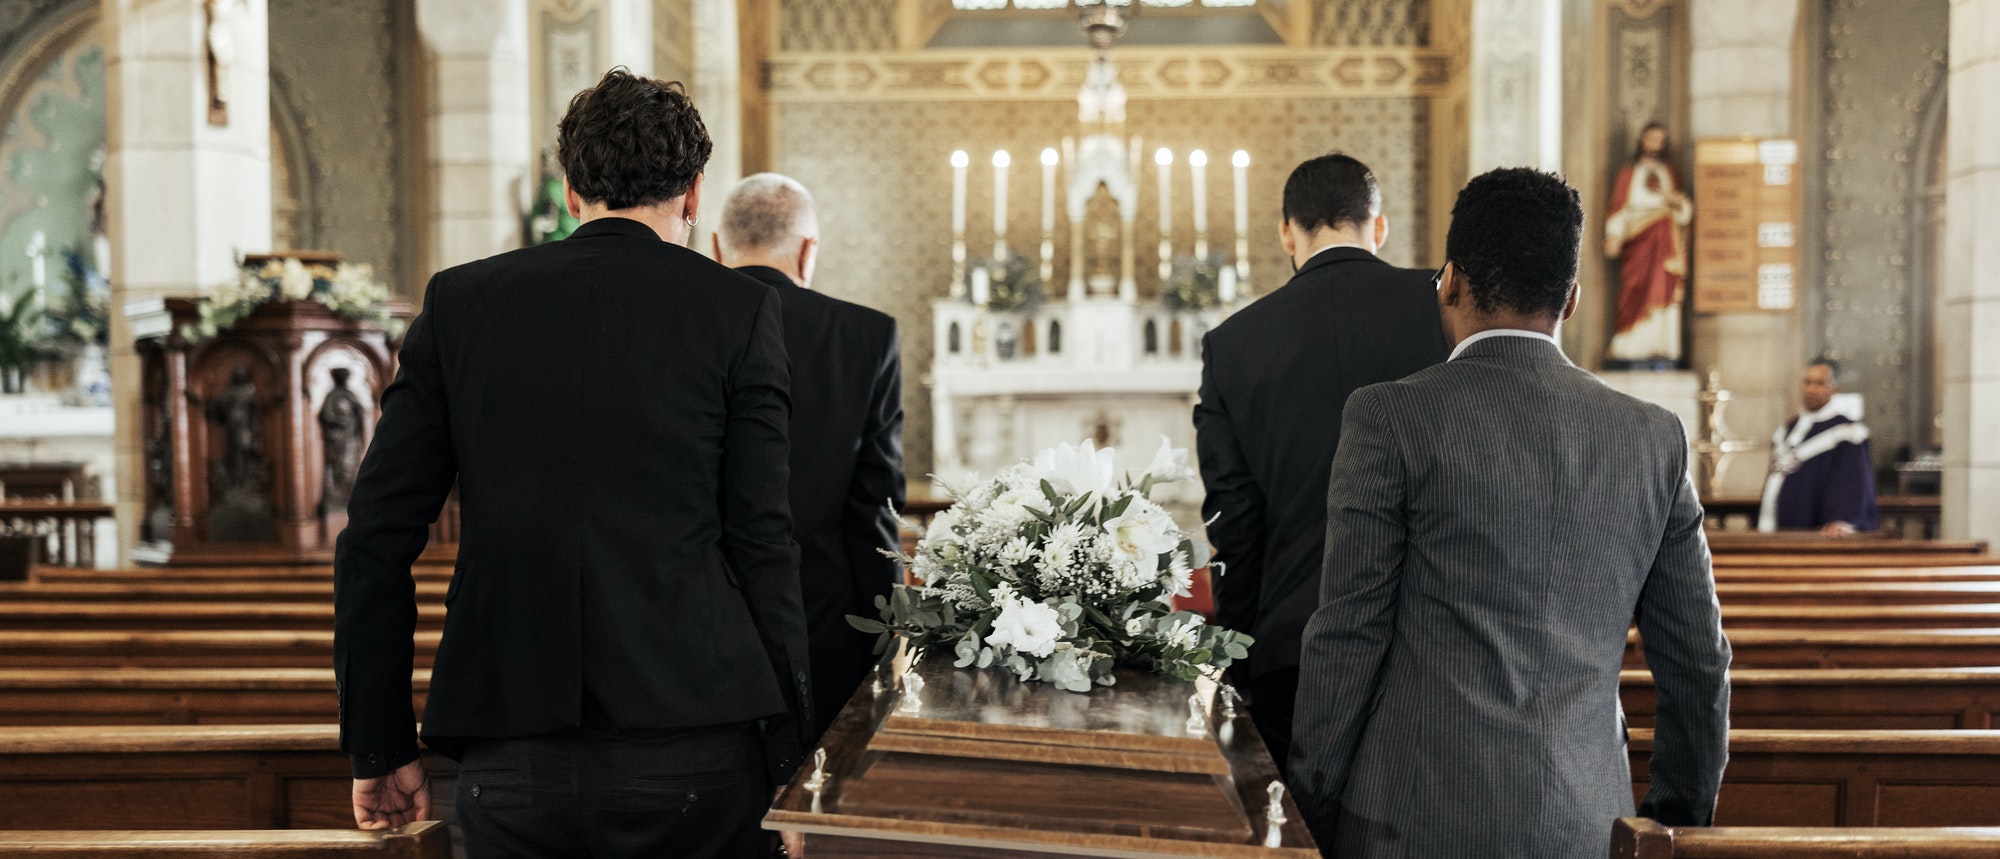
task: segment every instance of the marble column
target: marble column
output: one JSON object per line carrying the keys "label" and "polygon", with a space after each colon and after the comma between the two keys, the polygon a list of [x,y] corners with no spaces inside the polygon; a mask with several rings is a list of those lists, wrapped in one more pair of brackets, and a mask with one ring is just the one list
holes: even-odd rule
{"label": "marble column", "polygon": [[523,237],[522,215],[535,174],[529,133],[530,89],[527,0],[417,0],[418,31],[427,50],[434,90],[429,94],[431,194],[429,239],[423,269],[431,272],[519,247]]}
{"label": "marble column", "polygon": [[693,0],[695,66],[692,96],[715,146],[704,175],[699,223],[690,236],[690,247],[707,253],[712,243],[708,237],[718,222],[727,192],[743,177],[744,133],[742,70],[737,0]]}
{"label": "marble column", "polygon": [[[1692,128],[1675,136],[1675,146],[1688,147],[1698,138],[1793,137],[1793,48],[1799,23],[1799,0],[1763,0],[1755,4],[1729,0],[1689,0],[1689,106]],[[1797,383],[1803,373],[1798,312],[1719,313],[1694,315],[1689,349],[1690,367],[1699,377],[1714,369],[1734,396],[1727,417],[1732,431],[1747,438],[1768,440],[1770,432],[1797,407]],[[1717,495],[1743,496],[1760,492],[1766,459],[1754,452],[1736,457],[1714,490]]]}
{"label": "marble column", "polygon": [[[141,376],[130,328],[121,310],[127,303],[169,296],[191,296],[234,275],[238,255],[271,250],[272,217],[267,3],[263,0],[218,1],[213,19],[203,0],[102,0],[100,27],[105,48],[107,113],[106,176],[107,230],[112,249],[110,354],[114,394],[120,560],[127,559],[137,539],[145,488],[141,417]],[[219,111],[213,101],[218,92],[225,100]],[[220,59],[211,70],[212,45]]]}
{"label": "marble column", "polygon": [[2000,543],[2000,248],[1989,236],[2000,219],[2000,105],[1992,94],[2000,90],[2000,0],[1952,0],[1950,13],[1947,220],[1943,311],[1939,320],[1945,388],[1943,410],[1944,436],[1943,535],[1954,538],[1978,538]]}
{"label": "marble column", "polygon": [[1530,166],[1557,172],[1562,167],[1562,0],[1473,0],[1471,7],[1469,129],[1469,177],[1500,167]]}
{"label": "marble column", "polygon": [[637,75],[650,77],[655,75],[654,24],[654,0],[603,0],[607,30],[605,43],[610,47],[606,68],[623,65]]}

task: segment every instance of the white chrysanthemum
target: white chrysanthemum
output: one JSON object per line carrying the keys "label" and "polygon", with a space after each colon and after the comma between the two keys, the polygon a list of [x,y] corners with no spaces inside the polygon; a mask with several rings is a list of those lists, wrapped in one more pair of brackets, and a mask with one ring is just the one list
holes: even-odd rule
{"label": "white chrysanthemum", "polygon": [[1016,566],[1026,563],[1035,557],[1035,547],[1023,537],[1016,536],[1005,543],[999,551],[998,556],[1001,563],[1008,566]]}
{"label": "white chrysanthemum", "polygon": [[1185,552],[1175,551],[1172,555],[1167,573],[1162,578],[1161,583],[1167,590],[1169,595],[1175,597],[1190,597],[1193,579],[1192,571]]}
{"label": "white chrysanthemum", "polygon": [[313,276],[298,259],[286,259],[283,263],[279,280],[280,290],[285,297],[295,300],[304,300],[311,295],[313,288]]}
{"label": "white chrysanthemum", "polygon": [[1168,645],[1186,650],[1195,649],[1199,643],[1200,629],[1203,624],[1203,618],[1199,615],[1190,615],[1189,617],[1174,624],[1162,638]]}
{"label": "white chrysanthemum", "polygon": [[1136,637],[1143,635],[1147,630],[1149,625],[1147,619],[1143,616],[1135,616],[1126,621],[1125,631],[1129,636]]}

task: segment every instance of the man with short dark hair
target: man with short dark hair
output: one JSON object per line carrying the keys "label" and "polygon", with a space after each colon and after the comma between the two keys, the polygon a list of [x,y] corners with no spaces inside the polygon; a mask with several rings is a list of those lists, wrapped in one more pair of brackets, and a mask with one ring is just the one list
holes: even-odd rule
{"label": "man with short dark hair", "polygon": [[811,738],[812,712],[805,628],[787,498],[790,377],[777,292],[686,249],[712,144],[694,107],[677,86],[615,70],[573,99],[557,131],[569,207],[583,223],[566,239],[447,269],[434,276],[400,351],[400,373],[381,399],[382,416],[353,490],[335,561],[335,662],[343,749],[353,756],[355,820],[365,830],[401,825],[427,816],[429,801],[411,710],[412,631],[418,614],[410,570],[454,481],[460,490],[462,536],[422,726],[425,745],[460,761],[455,806],[467,856],[756,856],[767,846],[758,824],[774,783],[795,768]]}
{"label": "man with short dark hair", "polygon": [[1364,385],[1395,379],[1444,360],[1446,345],[1428,272],[1399,269],[1375,256],[1389,232],[1375,178],[1366,166],[1348,155],[1332,154],[1308,160],[1295,169],[1285,185],[1279,237],[1297,272],[1288,284],[1237,312],[1204,338],[1200,401],[1194,411],[1208,541],[1215,547],[1214,586],[1217,623],[1253,634],[1257,644],[1231,671],[1276,762],[1285,766],[1298,672],[1300,634],[1311,610],[1321,562],[1326,512],[1326,479],[1340,431],[1342,406],[1349,394]]}
{"label": "man with short dark hair", "polygon": [[1684,430],[1673,413],[1619,393],[1567,361],[1554,336],[1574,309],[1582,212],[1577,194],[1555,175],[1512,168],[1478,176],[1459,194],[1436,298],[1455,348],[1446,364],[1356,392],[1347,402],[1340,445],[1332,463],[1320,605],[1306,628],[1291,775],[1302,811],[1326,856],[1593,859],[1603,856],[1614,821],[1634,811],[1619,687],[1628,627],[1636,616],[1657,698],[1649,790],[1637,812],[1670,825],[1709,825],[1727,756],[1729,647],[1723,635]]}
{"label": "man with short dark hair", "polygon": [[1879,527],[1874,469],[1869,447],[1869,430],[1856,416],[1845,413],[1836,398],[1841,389],[1840,369],[1834,360],[1819,357],[1808,365],[1801,384],[1802,411],[1774,432],[1772,461],[1759,513],[1759,530],[1766,532],[1797,529],[1816,530],[1825,535],[1839,537]]}
{"label": "man with short dark hair", "polygon": [[901,549],[896,512],[907,494],[901,452],[903,415],[898,332],[892,316],[809,289],[817,260],[819,228],[813,197],[798,181],[772,172],[745,177],[728,195],[714,240],[715,259],[776,290],[782,302],[787,352],[793,361],[790,495],[795,537],[801,548],[801,584],[809,629],[817,734],[823,734],[875,662],[874,636],[859,632],[846,621],[847,615],[875,616],[874,598],[888,596],[899,577],[899,563],[882,553]]}

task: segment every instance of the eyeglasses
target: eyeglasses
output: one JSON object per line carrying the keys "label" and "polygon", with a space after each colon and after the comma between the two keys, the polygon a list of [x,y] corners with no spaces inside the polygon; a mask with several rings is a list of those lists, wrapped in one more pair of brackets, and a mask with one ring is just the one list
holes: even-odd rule
{"label": "eyeglasses", "polygon": [[1448,260],[1437,270],[1432,279],[1433,287],[1434,291],[1441,290],[1442,284],[1446,269],[1452,264]]}

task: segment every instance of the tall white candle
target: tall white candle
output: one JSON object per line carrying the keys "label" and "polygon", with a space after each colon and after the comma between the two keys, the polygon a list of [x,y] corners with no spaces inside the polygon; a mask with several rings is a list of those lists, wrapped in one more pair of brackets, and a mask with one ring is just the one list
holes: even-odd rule
{"label": "tall white candle", "polygon": [[1234,238],[1239,239],[1247,237],[1249,230],[1249,222],[1247,184],[1247,169],[1251,160],[1247,151],[1237,149],[1232,158],[1234,181]]}
{"label": "tall white candle", "polygon": [[994,152],[992,160],[994,171],[994,225],[995,245],[994,256],[997,260],[1006,256],[1007,213],[1007,174],[1011,160],[1009,155],[1004,149]]}
{"label": "tall white candle", "polygon": [[1059,155],[1054,148],[1045,148],[1040,156],[1043,167],[1042,231],[1046,234],[1052,234],[1055,228],[1056,196],[1056,168],[1059,162]]}
{"label": "tall white candle", "polygon": [[976,305],[984,307],[990,299],[991,276],[987,268],[982,266],[972,269],[970,294],[972,302]]}
{"label": "tall white candle", "polygon": [[47,240],[44,231],[37,230],[32,235],[27,247],[27,254],[31,258],[32,274],[32,284],[38,294],[43,293],[47,284],[46,263],[46,254]]}
{"label": "tall white candle", "polygon": [[964,150],[953,151],[950,158],[953,169],[952,230],[955,237],[964,235],[966,227],[966,198],[968,155]]}
{"label": "tall white candle", "polygon": [[1170,198],[1171,178],[1170,170],[1173,160],[1173,154],[1168,148],[1162,147],[1156,151],[1154,159],[1158,169],[1159,224],[1163,246],[1169,241],[1171,230],[1171,202]]}
{"label": "tall white candle", "polygon": [[1224,266],[1221,270],[1218,277],[1218,298],[1224,305],[1234,303],[1237,293],[1237,279],[1235,267]]}
{"label": "tall white candle", "polygon": [[1205,171],[1207,159],[1204,150],[1196,149],[1191,152],[1188,157],[1191,172],[1192,194],[1191,199],[1198,257],[1206,256],[1207,238],[1207,225]]}

